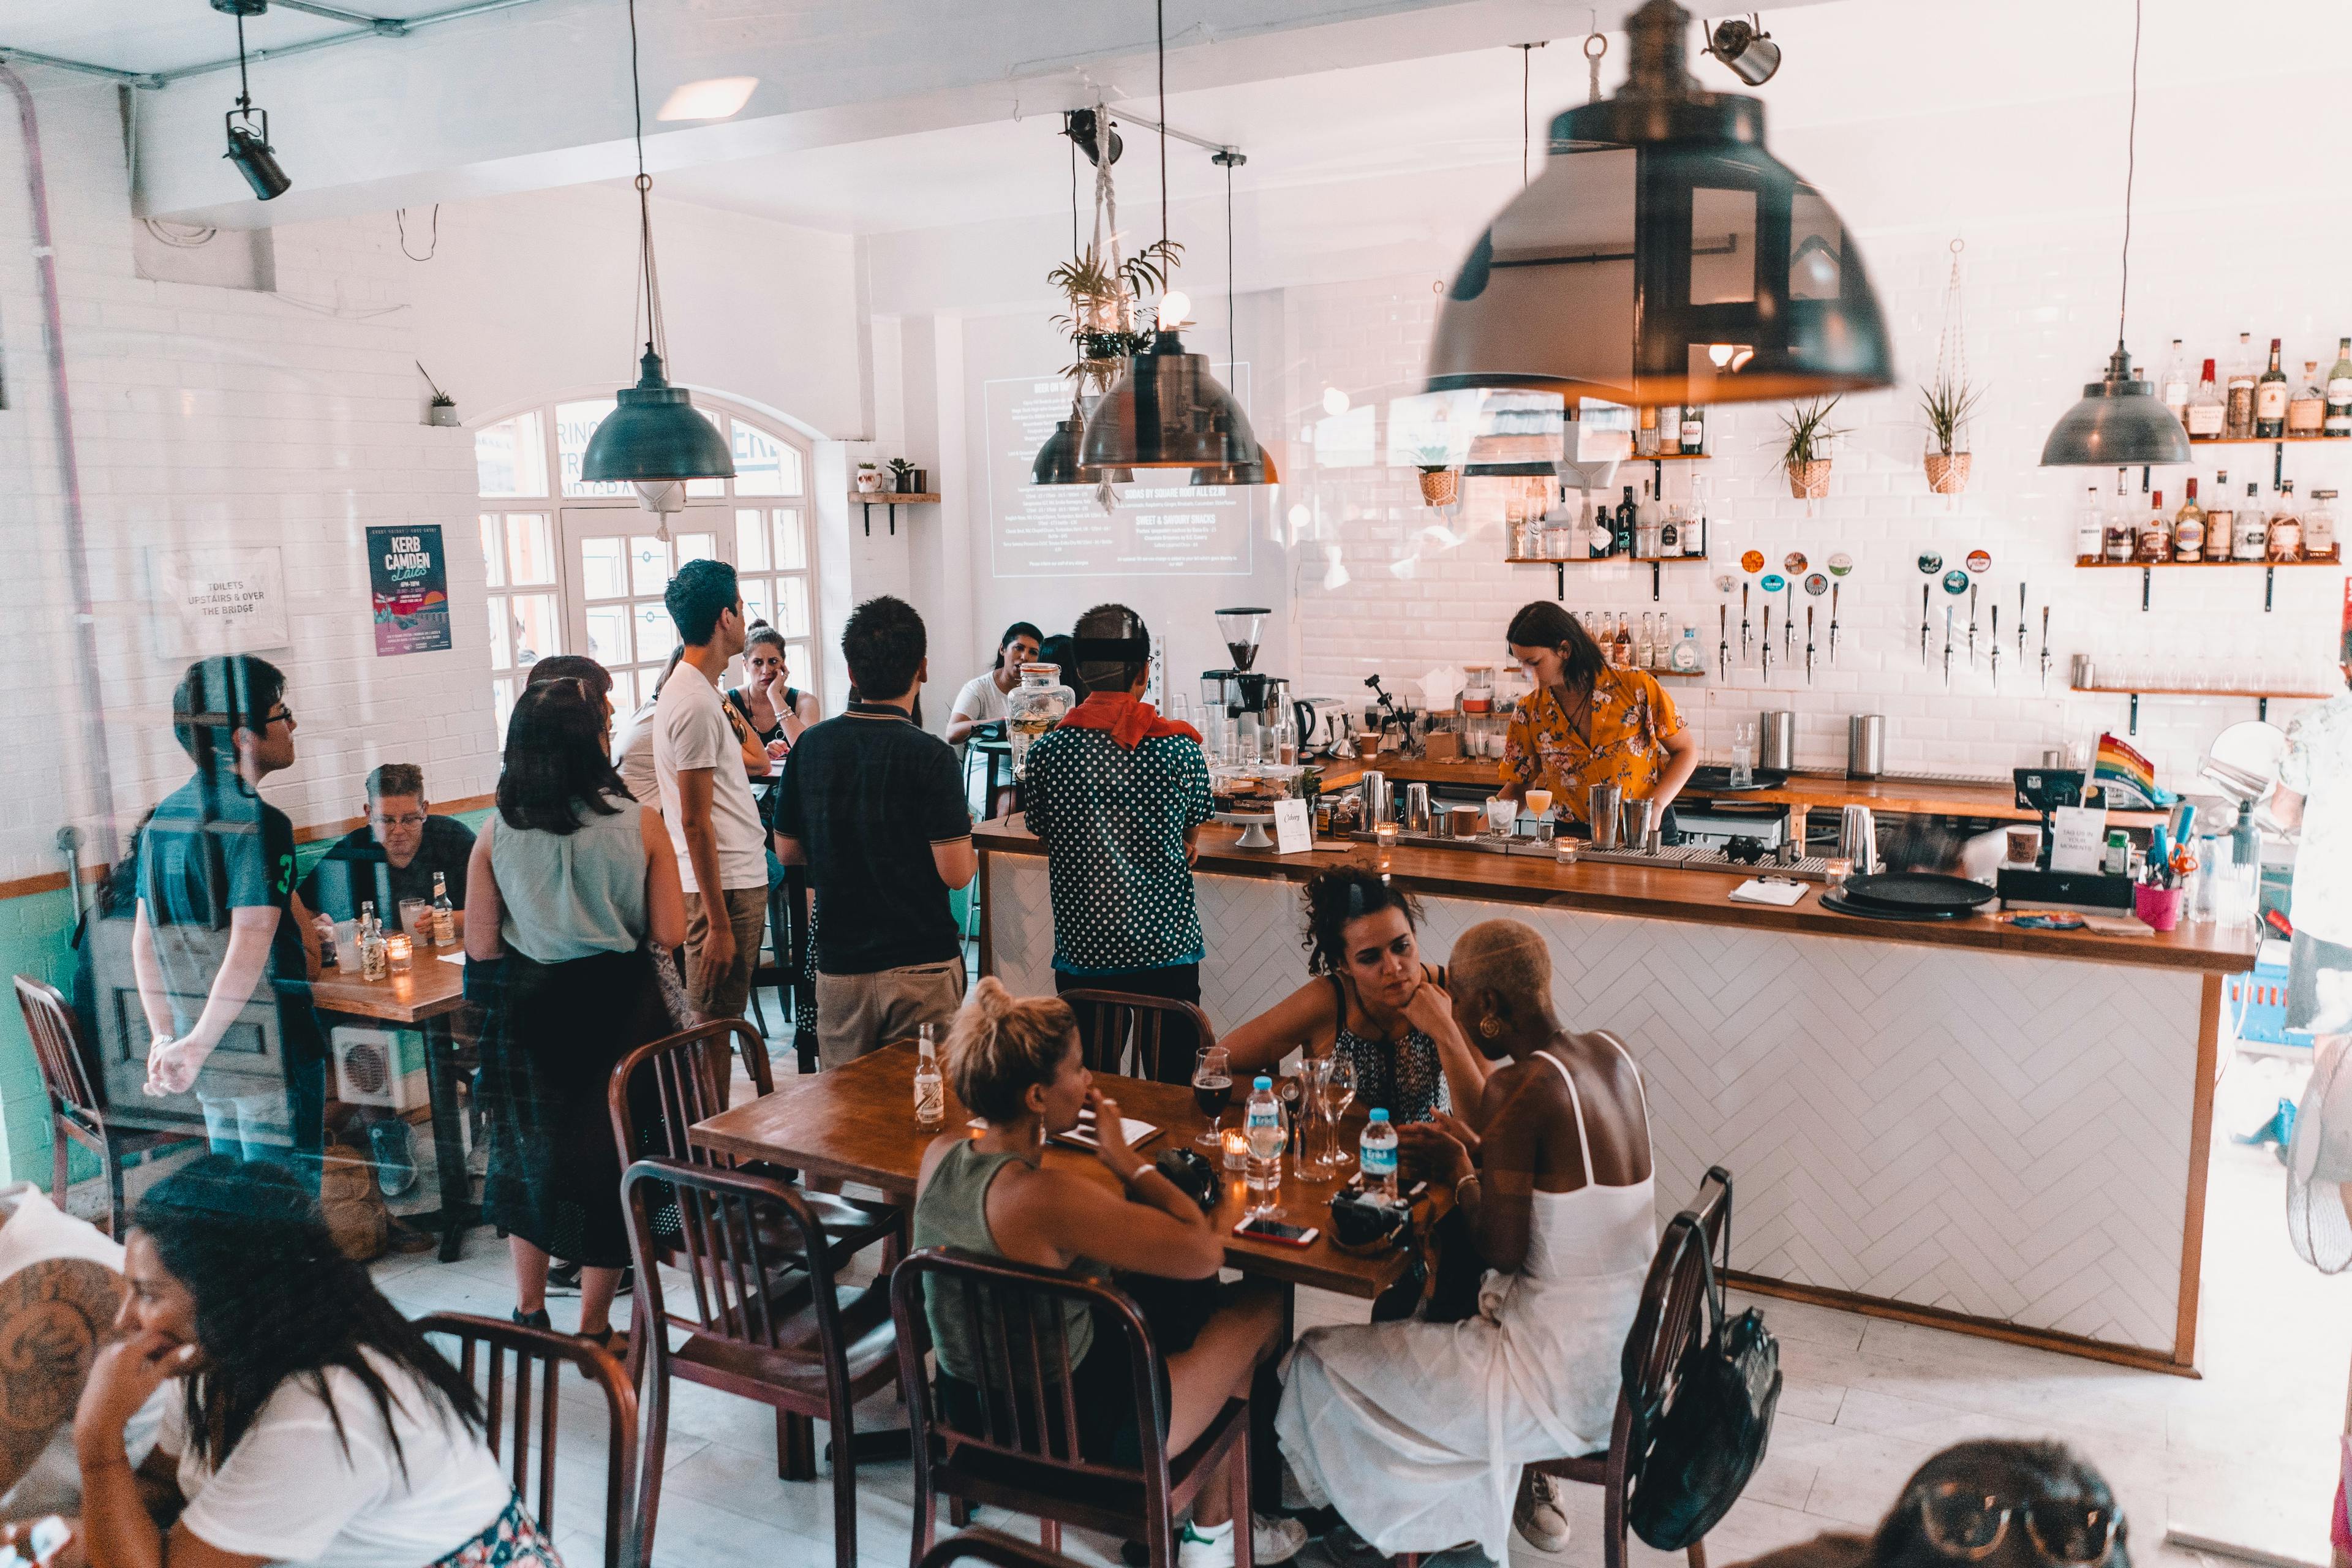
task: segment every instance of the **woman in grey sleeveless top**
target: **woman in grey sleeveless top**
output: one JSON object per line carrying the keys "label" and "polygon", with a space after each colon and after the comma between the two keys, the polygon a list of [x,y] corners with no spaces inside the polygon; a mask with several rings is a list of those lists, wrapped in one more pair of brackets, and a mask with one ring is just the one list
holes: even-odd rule
{"label": "woman in grey sleeveless top", "polygon": [[483,1216],[508,1231],[517,1288],[516,1321],[546,1327],[545,1289],[551,1253],[583,1265],[580,1334],[612,1342],[609,1309],[630,1251],[619,1189],[622,1163],[607,1113],[606,1087],[614,1066],[632,1048],[673,1032],[646,942],[669,949],[685,939],[684,899],[667,833],[658,816],[632,800],[610,764],[607,705],[581,680],[565,679],[527,688],[510,717],[496,816],[482,825],[468,868],[467,996],[485,1004],[482,1089],[491,1125]]}

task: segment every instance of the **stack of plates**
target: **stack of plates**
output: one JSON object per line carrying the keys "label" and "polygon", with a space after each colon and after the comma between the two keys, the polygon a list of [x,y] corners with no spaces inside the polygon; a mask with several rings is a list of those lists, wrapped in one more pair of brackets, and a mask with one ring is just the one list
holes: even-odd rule
{"label": "stack of plates", "polygon": [[1822,893],[1820,903],[1833,911],[1883,920],[1924,921],[1962,919],[1996,896],[1996,889],[1971,880],[1933,873],[1904,872],[1852,878],[1842,889]]}

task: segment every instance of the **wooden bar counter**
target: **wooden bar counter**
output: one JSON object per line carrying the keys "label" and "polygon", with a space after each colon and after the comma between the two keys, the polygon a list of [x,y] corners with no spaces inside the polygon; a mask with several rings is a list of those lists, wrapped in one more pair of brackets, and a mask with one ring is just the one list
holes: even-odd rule
{"label": "wooden bar counter", "polygon": [[[1471,923],[1508,915],[1546,936],[1566,1022],[1616,1031],[1634,1050],[1650,1098],[1662,1221],[1687,1198],[1710,1163],[1732,1169],[1740,1198],[1733,1264],[1743,1283],[1765,1291],[2193,1376],[2212,1087],[2220,1046],[2222,976],[2252,969],[2254,933],[2195,925],[2145,938],[2019,931],[1984,916],[1925,925],[1873,921],[1820,909],[1815,888],[1790,908],[1727,902],[1738,875],[1400,847],[1388,873],[1422,898],[1423,956],[1440,962]],[[1237,848],[1235,828],[1204,828],[1195,877],[1204,934],[1203,1006],[1222,1031],[1268,1007],[1306,980],[1297,882],[1340,859],[1376,860],[1370,845],[1328,843],[1289,857]],[[982,964],[1018,994],[1052,993],[1053,921],[1043,848],[1015,820],[980,826]]]}

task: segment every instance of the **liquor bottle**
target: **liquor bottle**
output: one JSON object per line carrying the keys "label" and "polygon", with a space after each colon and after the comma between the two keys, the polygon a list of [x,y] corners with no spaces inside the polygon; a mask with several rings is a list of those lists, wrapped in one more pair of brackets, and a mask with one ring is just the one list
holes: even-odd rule
{"label": "liquor bottle", "polygon": [[2303,375],[2289,397],[2284,433],[2290,437],[2316,437],[2323,434],[2326,402],[2326,393],[2315,361],[2305,361]]}
{"label": "liquor bottle", "polygon": [[2295,501],[2293,480],[2281,481],[2279,502],[2267,521],[2264,559],[2273,563],[2297,563],[2304,558],[2301,511]]}
{"label": "liquor bottle", "polygon": [[2184,422],[2191,438],[2219,439],[2224,433],[2226,405],[2221,387],[2215,378],[2215,360],[2207,357],[2202,363],[2202,374],[2190,401]]}
{"label": "liquor bottle", "polygon": [[1669,667],[1676,672],[1692,675],[1700,674],[1704,668],[1704,652],[1698,641],[1696,624],[1685,624],[1680,637],[1674,645],[1669,657]]}
{"label": "liquor bottle", "polygon": [[2159,395],[2166,406],[2185,423],[2186,410],[2191,395],[2190,362],[2184,356],[2182,340],[2176,339],[2171,342],[2171,352],[2158,377]]}
{"label": "liquor bottle", "polygon": [[1634,456],[1641,458],[1654,458],[1659,455],[1658,410],[1655,407],[1644,406],[1639,412],[1635,437]]}
{"label": "liquor bottle", "polygon": [[1707,552],[1706,493],[1707,482],[1704,476],[1694,475],[1691,481],[1692,500],[1682,528],[1683,554],[1686,557],[1704,557]]}
{"label": "liquor bottle", "polygon": [[2097,486],[2087,486],[2084,499],[2077,518],[2075,531],[2075,552],[2079,561],[2098,561],[2104,557],[2104,510]]}
{"label": "liquor bottle", "polygon": [[1657,551],[1662,557],[1676,557],[1683,553],[1682,537],[1683,510],[1679,502],[1666,510],[1658,531]]}
{"label": "liquor bottle", "polygon": [[2261,562],[2266,557],[2268,545],[2268,524],[2260,501],[2257,483],[2248,482],[2242,509],[2237,513],[2235,537],[2232,558],[2239,561]]}
{"label": "liquor bottle", "polygon": [[1682,411],[1680,449],[1685,456],[1703,455],[1705,441],[1705,414],[1701,405],[1685,405]]}
{"label": "liquor bottle", "polygon": [[1654,646],[1652,614],[1646,612],[1642,614],[1638,637],[1635,643],[1635,666],[1644,669],[1654,668]]}
{"label": "liquor bottle", "polygon": [[2339,359],[2330,370],[2325,385],[2326,405],[2323,420],[2323,435],[2331,437],[2352,437],[2352,336],[2339,339]]}
{"label": "liquor bottle", "polygon": [[1624,486],[1622,489],[1622,500],[1614,520],[1614,536],[1612,552],[1617,555],[1630,557],[1635,553],[1635,531],[1638,510],[1634,497],[1634,486]]}
{"label": "liquor bottle", "polygon": [[385,941],[373,901],[362,903],[356,937],[362,980],[371,982],[384,979],[389,972]]}
{"label": "liquor bottle", "polygon": [[2115,563],[2130,563],[2136,551],[2137,542],[2136,521],[2128,496],[2127,470],[2119,468],[2115,500],[2106,513],[2104,523],[2105,561]]}
{"label": "liquor bottle", "polygon": [[2273,439],[2284,437],[2290,393],[2288,381],[2280,365],[2281,339],[2273,338],[2271,342],[2268,365],[2256,383],[2254,393],[2254,434],[2258,438]]}
{"label": "liquor bottle", "polygon": [[2332,506],[2338,493],[2332,489],[2319,489],[2314,491],[2312,503],[2305,512],[2303,520],[2303,542],[2305,560],[2316,562],[2332,562],[2337,554],[2336,535]]}
{"label": "liquor bottle", "polygon": [[1626,613],[1620,611],[1612,648],[1612,663],[1619,668],[1629,668],[1633,666],[1634,642]]}
{"label": "liquor bottle", "polygon": [[944,1083],[937,1055],[939,1026],[934,1023],[918,1025],[918,1058],[913,1079],[914,1120],[918,1130],[931,1131],[943,1126],[945,1112]]}
{"label": "liquor bottle", "polygon": [[2254,394],[2257,374],[2251,345],[2251,333],[2241,333],[2237,355],[2228,374],[2224,434],[2227,439],[2242,440],[2252,437],[2254,424]]}
{"label": "liquor bottle", "polygon": [[2194,562],[2201,560],[2207,525],[2205,515],[2197,500],[2198,480],[2192,476],[2186,480],[2186,498],[2174,521],[2173,530],[2173,560],[2183,562]]}
{"label": "liquor bottle", "polygon": [[437,948],[454,947],[457,942],[455,910],[446,887],[446,873],[437,870],[434,873],[430,921],[432,944]]}
{"label": "liquor bottle", "polygon": [[2231,558],[2234,543],[2235,509],[2226,470],[2217,470],[2213,490],[2214,503],[2206,510],[2205,522],[2206,526],[2203,558],[2206,563],[2227,562]]}
{"label": "liquor bottle", "polygon": [[1613,522],[1605,503],[1594,502],[1587,521],[1586,532],[1589,557],[1594,559],[1605,559],[1613,552]]}
{"label": "liquor bottle", "polygon": [[2172,555],[2172,542],[2169,521],[2163,511],[2163,493],[2160,489],[2153,492],[2149,510],[2139,521],[2137,535],[2137,560],[2144,563],[2168,562]]}

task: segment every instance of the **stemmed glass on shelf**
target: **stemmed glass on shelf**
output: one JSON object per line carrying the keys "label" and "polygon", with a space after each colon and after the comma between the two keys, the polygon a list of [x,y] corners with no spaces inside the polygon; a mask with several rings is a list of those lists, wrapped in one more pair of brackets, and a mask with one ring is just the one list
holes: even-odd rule
{"label": "stemmed glass on shelf", "polygon": [[1228,1052],[1222,1047],[1205,1047],[1198,1050],[1192,1080],[1198,1108],[1209,1120],[1209,1127],[1196,1137],[1195,1145],[1202,1150],[1221,1156],[1223,1148],[1221,1119],[1233,1096],[1233,1079]]}

